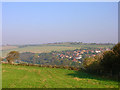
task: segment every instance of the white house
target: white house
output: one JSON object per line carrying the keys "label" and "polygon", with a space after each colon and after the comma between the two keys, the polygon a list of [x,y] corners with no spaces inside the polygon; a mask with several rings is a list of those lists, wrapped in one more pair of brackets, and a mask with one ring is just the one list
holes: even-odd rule
{"label": "white house", "polygon": [[102,51],[95,51],[96,53],[100,53]]}
{"label": "white house", "polygon": [[82,55],[77,56],[79,57],[74,57],[77,59],[81,59],[82,57]]}

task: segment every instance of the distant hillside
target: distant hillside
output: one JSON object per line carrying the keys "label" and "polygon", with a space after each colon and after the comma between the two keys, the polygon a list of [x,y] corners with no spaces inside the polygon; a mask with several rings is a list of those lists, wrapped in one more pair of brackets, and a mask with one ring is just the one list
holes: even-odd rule
{"label": "distant hillside", "polygon": [[[3,56],[6,56],[8,52],[9,53],[11,51],[19,51],[20,53],[25,52],[39,53],[45,53],[53,51],[57,51],[68,50],[73,50],[77,48],[75,47],[61,46],[24,46],[26,47],[21,47],[7,50],[3,50],[2,52]],[[78,46],[78,48],[79,48],[79,47]]]}
{"label": "distant hillside", "polygon": [[6,50],[18,48],[17,46],[0,46],[1,47],[0,50]]}
{"label": "distant hillside", "polygon": [[34,45],[23,45],[9,46],[4,46],[3,49],[2,53],[3,57],[7,55],[7,53],[9,53],[11,51],[19,51],[20,53],[25,52],[40,53],[45,53],[53,51],[60,51],[67,50],[71,50],[89,47],[91,48],[96,47],[111,48],[115,45],[113,44],[106,43],[104,44],[88,43],[84,43],[78,42],[80,43],[76,42],[64,42],[66,43],[62,42],[64,43],[50,43],[46,44]]}
{"label": "distant hillside", "polygon": [[5,88],[118,88],[118,83],[119,82],[115,81],[104,79],[97,77],[91,75],[80,71],[76,71],[64,69],[52,68],[39,67],[31,66],[16,66],[7,64],[3,64],[2,67],[2,87]]}

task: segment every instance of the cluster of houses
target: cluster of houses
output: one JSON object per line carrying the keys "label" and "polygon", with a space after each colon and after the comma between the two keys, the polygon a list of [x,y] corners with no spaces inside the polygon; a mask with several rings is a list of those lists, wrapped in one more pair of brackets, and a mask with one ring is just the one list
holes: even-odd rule
{"label": "cluster of houses", "polygon": [[66,51],[56,52],[51,53],[61,59],[67,58],[69,60],[73,60],[71,61],[81,63],[82,62],[84,58],[89,57],[93,57],[97,55],[99,53],[106,51],[107,50],[111,50],[109,48],[105,49],[107,48],[96,48],[92,49],[88,48],[86,48],[82,49],[70,50]]}

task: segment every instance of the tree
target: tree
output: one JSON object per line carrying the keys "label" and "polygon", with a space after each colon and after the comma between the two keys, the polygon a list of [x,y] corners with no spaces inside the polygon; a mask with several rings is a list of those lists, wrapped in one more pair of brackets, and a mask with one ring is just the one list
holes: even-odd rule
{"label": "tree", "polygon": [[94,58],[89,58],[84,60],[83,66],[88,70],[93,72],[94,71],[100,73],[101,73],[101,71],[107,74],[109,73],[111,76],[114,75],[118,75],[120,71],[119,67],[120,69],[120,43],[116,44],[112,49],[113,50],[106,51],[101,54],[96,55]]}
{"label": "tree", "polygon": [[100,69],[100,65],[99,65],[101,57],[102,59],[101,55],[96,55],[98,56],[87,58],[86,57],[84,61],[83,62],[83,67],[89,72],[93,73],[97,73]]}
{"label": "tree", "polygon": [[120,42],[113,47],[113,51],[116,55],[120,56]]}
{"label": "tree", "polygon": [[8,53],[6,58],[9,64],[10,63],[11,64],[14,60],[19,59],[20,54],[19,53],[18,51],[12,51]]}
{"label": "tree", "polygon": [[112,50],[104,52],[103,55],[103,59],[101,61],[101,65],[104,69],[106,71],[112,72],[112,74],[118,74],[120,71],[119,67],[120,69],[120,43],[116,44],[112,49]]}
{"label": "tree", "polygon": [[104,69],[106,71],[111,71],[113,67],[113,64],[117,62],[115,62],[116,60],[116,56],[112,50],[108,51],[105,51],[103,54],[103,60],[102,58],[100,65],[101,63],[101,65]]}
{"label": "tree", "polygon": [[38,58],[38,54],[36,54],[38,53],[34,54],[33,59],[33,64],[36,64],[36,59]]}
{"label": "tree", "polygon": [[4,58],[0,57],[0,65],[2,60],[3,62],[3,59]]}
{"label": "tree", "polygon": [[118,73],[116,74],[120,73],[120,68],[119,70],[120,66],[120,42],[113,47],[113,52],[114,52],[116,57],[114,65],[114,71]]}

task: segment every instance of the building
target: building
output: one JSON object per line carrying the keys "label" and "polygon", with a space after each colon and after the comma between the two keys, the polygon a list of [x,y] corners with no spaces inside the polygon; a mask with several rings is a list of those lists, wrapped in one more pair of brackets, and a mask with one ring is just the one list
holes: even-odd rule
{"label": "building", "polygon": [[80,55],[74,58],[78,59],[81,59],[82,57],[82,55]]}

